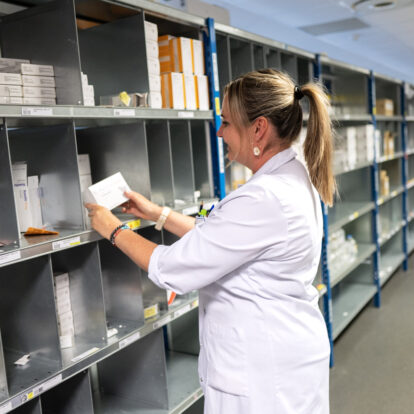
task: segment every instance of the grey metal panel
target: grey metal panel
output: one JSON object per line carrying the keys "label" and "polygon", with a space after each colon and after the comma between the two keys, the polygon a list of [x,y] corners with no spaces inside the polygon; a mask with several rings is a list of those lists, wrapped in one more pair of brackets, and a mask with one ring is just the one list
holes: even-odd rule
{"label": "grey metal panel", "polygon": [[102,361],[98,366],[101,394],[109,394],[113,396],[123,397],[128,400],[138,403],[142,402],[156,408],[168,409],[168,398],[166,372],[166,366],[163,334],[162,330],[157,330],[139,341],[127,347],[115,355]]}
{"label": "grey metal panel", "polygon": [[150,182],[148,170],[148,160],[144,126],[143,122],[136,122],[132,123],[93,128],[79,129],[76,132],[79,153],[89,153],[90,157],[91,169],[93,182],[99,181],[117,172],[121,172],[127,182],[132,189],[141,193],[146,197],[150,197]]}
{"label": "grey metal panel", "polygon": [[73,0],[58,0],[0,18],[0,37],[2,57],[30,59],[33,64],[46,64],[54,66],[56,85],[57,103],[65,105],[75,105],[83,103],[80,71],[80,62],[76,24]]}
{"label": "grey metal panel", "polygon": [[321,56],[321,61],[323,64],[327,64],[340,67],[354,72],[358,72],[363,74],[365,75],[369,75],[370,71],[367,69],[353,65],[333,59],[330,58],[326,56]]}
{"label": "grey metal panel", "polygon": [[279,50],[270,48],[266,48],[266,67],[271,68],[277,70],[281,70],[281,53]]}
{"label": "grey metal panel", "polygon": [[[337,177],[337,181],[339,192],[340,199],[339,202],[356,201],[370,201],[371,197],[371,183],[370,176],[371,172],[369,168],[366,168],[358,170],[352,171],[347,174],[342,175]],[[360,185],[360,183],[364,183],[364,186]]]}
{"label": "grey metal panel", "polygon": [[252,44],[239,39],[230,38],[231,69],[232,71],[232,80],[244,74],[253,70]]}
{"label": "grey metal panel", "polygon": [[293,55],[293,54],[281,52],[281,67],[282,71],[287,72],[296,82],[298,79],[298,71],[297,56]]}
{"label": "grey metal panel", "polygon": [[253,46],[254,66],[254,70],[257,70],[265,68],[265,54],[264,47],[261,45],[254,44]]}
{"label": "grey metal panel", "polygon": [[218,62],[219,82],[221,99],[225,98],[224,97],[224,87],[229,83],[232,78],[231,67],[230,42],[229,37],[225,35],[216,34],[217,58]]}
{"label": "grey metal panel", "polygon": [[95,97],[99,104],[99,96],[116,95],[123,91],[132,92],[149,92],[149,86],[143,13],[137,15],[121,19],[84,30],[79,30],[79,38],[83,72],[88,75],[88,81],[95,86]]}
{"label": "grey metal panel", "polygon": [[3,348],[2,344],[1,331],[0,332],[0,402],[4,399],[8,397],[8,390],[6,373],[6,369],[5,365]]}
{"label": "grey metal panel", "polygon": [[13,409],[13,414],[42,414],[42,409],[41,404],[40,397],[39,397],[26,403],[20,407],[14,410]]}
{"label": "grey metal panel", "polygon": [[11,170],[11,163],[6,128],[3,126],[0,127],[0,211],[2,212],[0,222],[0,243],[9,244],[17,242],[19,238],[16,208],[14,199],[12,175]]}
{"label": "grey metal panel", "polygon": [[376,242],[373,240],[372,223],[372,217],[370,214],[366,214],[361,217],[353,221],[345,226],[346,234],[351,234],[358,243],[363,243],[368,244]]}
{"label": "grey metal panel", "polygon": [[90,377],[88,371],[84,371],[66,381],[42,395],[41,399],[44,414],[94,414]]}
{"label": "grey metal panel", "polygon": [[[49,255],[39,258],[9,266],[0,269],[0,327],[3,338],[7,374],[10,394],[14,394],[29,385],[49,376],[52,370],[55,371],[60,368],[61,364],[58,333],[53,291],[52,271]],[[24,354],[30,354],[30,361],[25,367],[14,367],[14,362]]]}
{"label": "grey metal panel", "polygon": [[169,135],[168,122],[145,122],[146,129],[150,177],[151,183],[151,200],[156,204],[174,206],[174,189],[172,168],[171,145]]}
{"label": "grey metal panel", "polygon": [[52,255],[53,272],[65,273],[69,273],[71,303],[74,322],[75,336],[75,344],[80,337],[84,341],[94,344],[106,344],[106,321],[100,267],[99,255],[97,243],[93,243],[56,253]]}
{"label": "grey metal panel", "polygon": [[[151,15],[150,13],[144,12],[145,19],[153,23],[157,24],[158,28],[158,35],[160,36],[168,34],[173,34],[178,37],[180,36],[185,37],[202,40],[200,37],[200,27],[196,24],[189,24],[188,22],[184,22],[171,19],[167,16]],[[201,26],[205,24],[204,20]]]}
{"label": "grey metal panel", "polygon": [[77,158],[75,135],[73,123],[64,124],[55,126],[8,130],[12,161],[27,161],[28,175],[38,175],[43,192],[42,209],[43,221],[57,228],[83,229],[83,216]]}
{"label": "grey metal panel", "polygon": [[187,313],[170,323],[167,328],[168,336],[168,345],[170,350],[177,352],[181,352],[194,355],[198,355],[200,351],[199,335],[198,310],[194,310]]}
{"label": "grey metal panel", "polygon": [[183,200],[186,202],[194,202],[194,170],[193,165],[191,141],[189,123],[188,121],[178,121],[169,123],[173,169],[174,189],[174,194],[175,200]]}
{"label": "grey metal panel", "polygon": [[106,240],[101,240],[99,244],[103,281],[105,305],[108,319],[118,321],[130,321],[135,322],[138,327],[144,322],[143,304],[141,280],[141,272],[138,266],[119,250],[115,248]]}

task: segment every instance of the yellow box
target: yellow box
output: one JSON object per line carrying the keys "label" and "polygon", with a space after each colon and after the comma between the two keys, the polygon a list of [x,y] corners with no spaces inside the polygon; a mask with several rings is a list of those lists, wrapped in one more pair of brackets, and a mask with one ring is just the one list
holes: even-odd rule
{"label": "yellow box", "polygon": [[377,99],[376,102],[376,114],[378,115],[393,116],[394,114],[394,104],[392,100],[390,99]]}
{"label": "yellow box", "polygon": [[171,72],[166,74],[161,75],[162,77],[161,87],[163,108],[181,109],[185,109],[184,86],[184,78],[182,73]]}

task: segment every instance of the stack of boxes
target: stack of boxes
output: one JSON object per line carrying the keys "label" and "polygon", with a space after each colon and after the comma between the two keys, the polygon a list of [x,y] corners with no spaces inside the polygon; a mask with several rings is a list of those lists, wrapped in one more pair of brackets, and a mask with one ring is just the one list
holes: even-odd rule
{"label": "stack of boxes", "polygon": [[158,28],[156,24],[146,21],[145,22],[144,26],[145,30],[145,38],[147,59],[147,63],[149,79],[149,92],[148,105],[152,108],[162,108],[161,88],[160,69],[159,55],[158,38]]}
{"label": "stack of boxes", "polygon": [[61,348],[68,348],[73,346],[74,326],[70,295],[69,274],[67,273],[58,273],[54,275],[55,297],[60,342]]}
{"label": "stack of boxes", "polygon": [[[80,180],[81,193],[83,194],[86,189],[92,185],[91,171],[89,154],[78,154],[78,161]],[[91,228],[90,218],[88,214],[88,210],[84,207],[84,221],[87,228]]]}
{"label": "stack of boxes", "polygon": [[81,73],[81,80],[83,97],[83,101],[85,106],[95,106],[94,86],[89,84],[88,83],[88,76],[82,72]]}
{"label": "stack of boxes", "polygon": [[393,158],[395,154],[395,135],[390,131],[386,130],[384,133],[383,142],[383,152],[385,157],[388,158]]}
{"label": "stack of boxes", "polygon": [[208,79],[205,75],[204,60],[203,43],[198,40],[182,37],[175,37],[171,35],[166,35],[158,37],[160,67],[161,69],[161,80],[162,102],[164,108],[196,110],[209,110]]}
{"label": "stack of boxes", "polygon": [[380,192],[381,196],[388,196],[390,193],[390,184],[389,177],[386,170],[381,170],[380,173]]}
{"label": "stack of boxes", "polygon": [[21,71],[21,65],[25,63],[26,64],[31,62],[29,60],[0,58],[0,104],[23,104],[23,95]]}
{"label": "stack of boxes", "polygon": [[347,266],[356,260],[358,252],[358,245],[355,239],[350,235],[346,235],[345,230],[341,228],[329,235],[328,250],[328,259],[331,269],[332,274],[335,275],[339,273]]}

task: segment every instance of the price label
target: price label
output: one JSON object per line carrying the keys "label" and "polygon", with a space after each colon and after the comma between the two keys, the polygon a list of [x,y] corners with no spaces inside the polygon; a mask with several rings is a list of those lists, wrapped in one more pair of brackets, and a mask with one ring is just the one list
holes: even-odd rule
{"label": "price label", "polygon": [[141,220],[139,219],[137,220],[135,220],[127,223],[128,227],[132,230],[138,229],[139,228],[141,224]]}
{"label": "price label", "polygon": [[119,109],[114,109],[114,116],[121,117],[135,117],[135,109],[127,108],[129,109],[121,109],[117,108]]}
{"label": "price label", "polygon": [[397,191],[395,189],[392,193],[391,191],[391,197],[395,197],[397,195]]}
{"label": "price label", "polygon": [[57,241],[52,243],[52,249],[54,250],[58,250],[72,247],[80,244],[80,238],[79,236],[68,239],[59,241]]}
{"label": "price label", "polygon": [[380,205],[384,203],[384,199],[383,198],[379,198],[378,200],[378,204]]}
{"label": "price label", "polygon": [[199,306],[199,301],[200,300],[196,299],[192,302],[192,305],[191,303],[192,308],[195,308]]}
{"label": "price label", "polygon": [[8,403],[1,405],[0,406],[0,414],[5,414],[12,410],[12,406],[11,402],[8,402]]}
{"label": "price label", "polygon": [[119,342],[119,349],[121,349],[134,342],[138,340],[141,336],[140,332],[137,332],[132,335],[124,339]]}
{"label": "price label", "polygon": [[94,347],[90,349],[79,355],[71,360],[73,362],[77,362],[89,356],[99,350],[99,348],[98,347]]}
{"label": "price label", "polygon": [[[62,374],[60,374],[56,376],[45,382],[39,386],[33,389],[32,393],[30,394],[33,394],[33,397],[38,395],[52,388],[62,382]],[[30,399],[29,396],[28,399]]]}
{"label": "price label", "polygon": [[16,251],[16,252],[9,253],[1,255],[0,258],[0,264],[3,264],[8,263],[13,261],[18,260],[21,258],[21,253],[20,251]]}
{"label": "price label", "polygon": [[185,111],[182,111],[178,112],[177,116],[180,118],[194,118],[195,115],[194,112],[188,111],[189,112]]}
{"label": "price label", "polygon": [[353,220],[358,218],[359,216],[359,212],[355,212],[353,213],[349,216],[349,220]]}
{"label": "price label", "polygon": [[190,311],[191,309],[191,305],[189,304],[178,310],[174,313],[174,317],[177,318]]}
{"label": "price label", "polygon": [[153,328],[154,330],[159,328],[167,324],[168,323],[172,320],[172,315],[169,315],[159,320],[153,324]]}
{"label": "price label", "polygon": [[25,116],[53,116],[53,110],[52,108],[42,107],[22,107],[22,115]]}
{"label": "price label", "polygon": [[187,208],[183,210],[182,209],[182,214],[185,215],[189,215],[196,214],[198,211],[198,206],[194,206]]}

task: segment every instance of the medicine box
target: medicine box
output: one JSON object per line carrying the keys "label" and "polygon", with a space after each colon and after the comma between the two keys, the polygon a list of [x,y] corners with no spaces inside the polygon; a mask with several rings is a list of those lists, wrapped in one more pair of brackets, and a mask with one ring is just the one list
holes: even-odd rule
{"label": "medicine box", "polygon": [[23,104],[32,105],[54,105],[56,104],[56,100],[55,98],[37,97],[23,97]]}
{"label": "medicine box", "polygon": [[160,73],[160,60],[156,58],[147,58],[147,62],[148,70],[149,75],[153,74],[154,75],[159,75]]}
{"label": "medicine box", "polygon": [[21,66],[21,73],[24,75],[48,76],[54,76],[54,71],[53,66],[49,65],[47,65],[27,64],[23,63]]}
{"label": "medicine box", "polygon": [[160,75],[156,75],[150,74],[149,77],[149,88],[150,92],[154,91],[155,92],[161,92],[161,79]]}
{"label": "medicine box", "polygon": [[0,73],[0,85],[22,85],[22,78],[20,74],[16,73]]}
{"label": "medicine box", "polygon": [[94,86],[92,85],[86,85],[82,84],[83,97],[86,98],[94,98]]}
{"label": "medicine box", "polygon": [[97,204],[105,207],[110,210],[129,200],[124,195],[124,191],[131,191],[122,174],[119,172],[97,183],[90,186],[83,194],[85,202]]}
{"label": "medicine box", "polygon": [[162,99],[164,108],[185,109],[184,90],[184,78],[182,73],[178,73],[172,72],[173,73],[163,74],[162,77]]}
{"label": "medicine box", "polygon": [[27,86],[46,87],[55,87],[55,78],[53,77],[44,76],[22,75],[22,80],[23,86]]}
{"label": "medicine box", "polygon": [[208,83],[208,77],[204,75],[196,75],[195,78],[196,95],[197,103],[197,108],[201,110],[209,110],[210,108],[209,98]]}
{"label": "medicine box", "polygon": [[3,104],[13,104],[20,105],[23,103],[23,99],[22,97],[4,96],[0,96],[0,103]]}
{"label": "medicine box", "polygon": [[192,45],[193,67],[193,73],[196,75],[204,75],[205,73],[204,60],[204,55],[203,42],[199,40],[192,39]]}
{"label": "medicine box", "polygon": [[56,98],[56,92],[55,88],[41,87],[27,86],[23,86],[23,96],[26,97]]}
{"label": "medicine box", "polygon": [[91,170],[89,154],[78,154],[78,161],[79,171],[79,175],[89,175],[91,174]]}
{"label": "medicine box", "polygon": [[162,107],[162,97],[161,92],[151,91],[149,94],[149,101],[148,103],[151,108],[161,109]]}
{"label": "medicine box", "polygon": [[159,52],[161,69],[161,73],[178,72],[188,74],[193,74],[192,38],[176,37],[168,35],[158,37],[159,48]]}
{"label": "medicine box", "polygon": [[158,42],[153,40],[146,40],[146,47],[147,57],[156,58],[160,57],[159,56]]}
{"label": "medicine box", "polygon": [[185,101],[185,105],[186,109],[191,110],[196,110],[197,108],[196,90],[195,83],[195,77],[192,75],[185,75],[184,73],[184,85]]}
{"label": "medicine box", "polygon": [[147,41],[150,40],[157,41],[158,37],[158,27],[156,24],[146,21],[144,23],[145,37]]}
{"label": "medicine box", "polygon": [[62,288],[69,287],[69,275],[68,273],[64,273],[60,274],[61,273],[56,273],[54,276],[54,282],[56,289]]}
{"label": "medicine box", "polygon": [[390,99],[377,99],[376,102],[376,114],[378,115],[393,116],[394,114],[394,104],[392,100]]}
{"label": "medicine box", "polygon": [[0,85],[0,96],[3,97],[22,97],[22,87],[18,85]]}
{"label": "medicine box", "polygon": [[55,293],[55,297],[56,301],[65,302],[68,300],[70,300],[70,291],[69,286],[64,287],[56,288]]}
{"label": "medicine box", "polygon": [[39,176],[29,176],[27,179],[28,183],[29,205],[30,210],[31,214],[31,219],[32,227],[41,228],[43,225],[41,206],[41,190],[39,187]]}
{"label": "medicine box", "polygon": [[0,72],[15,73],[21,73],[21,64],[24,63],[30,63],[30,61],[25,59],[16,59],[4,58],[0,58]]}

